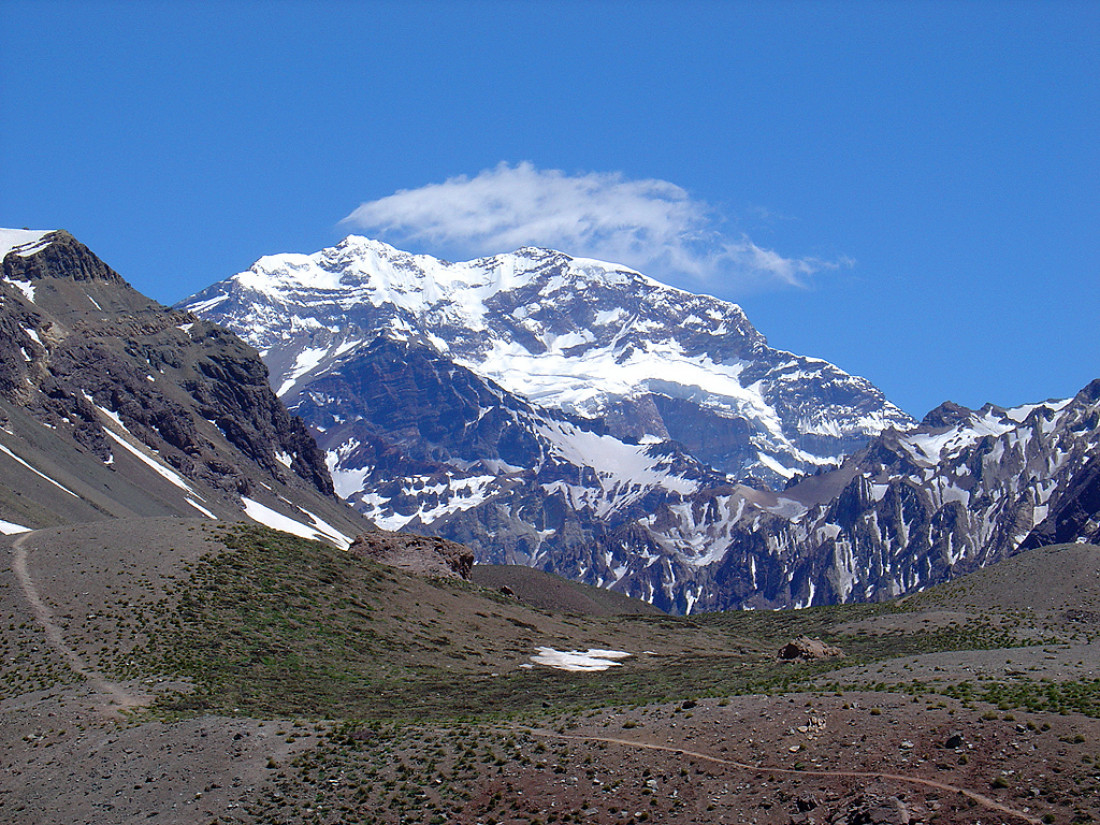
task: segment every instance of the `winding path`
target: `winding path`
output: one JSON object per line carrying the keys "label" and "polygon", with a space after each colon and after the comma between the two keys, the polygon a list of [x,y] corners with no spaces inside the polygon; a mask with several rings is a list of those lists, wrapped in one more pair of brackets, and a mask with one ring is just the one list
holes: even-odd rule
{"label": "winding path", "polygon": [[757,772],[775,773],[791,775],[871,779],[883,779],[922,786],[950,793],[959,794],[990,810],[1020,819],[1032,825],[1041,825],[1040,819],[1022,811],[1011,808],[977,792],[934,780],[899,774],[875,771],[818,770],[783,768],[739,762],[679,747],[608,737],[569,735],[543,729],[535,729],[523,727],[524,731],[534,736],[579,741],[598,742],[634,748],[668,752],[726,766]]}
{"label": "winding path", "polygon": [[118,715],[125,710],[146,705],[146,699],[131,694],[124,687],[93,668],[67,643],[49,608],[42,599],[29,572],[28,563],[29,551],[25,543],[39,531],[32,531],[19,536],[12,544],[12,569],[21,589],[31,608],[36,620],[43,629],[51,645],[66,661],[70,668],[87,682],[92,689],[108,700],[108,712]]}

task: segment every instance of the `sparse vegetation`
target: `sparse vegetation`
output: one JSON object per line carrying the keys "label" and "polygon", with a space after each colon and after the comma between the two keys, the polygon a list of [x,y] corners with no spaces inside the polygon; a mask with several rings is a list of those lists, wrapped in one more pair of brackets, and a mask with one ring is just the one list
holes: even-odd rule
{"label": "sparse vegetation", "polygon": [[[898,610],[893,605],[853,605],[759,614],[721,614],[684,618],[664,616],[569,617],[523,607],[464,581],[408,576],[322,545],[261,528],[241,525],[220,532],[225,550],[202,558],[179,585],[172,612],[162,603],[152,607],[157,629],[135,653],[144,668],[194,680],[196,693],[165,700],[164,708],[175,712],[206,711],[269,715],[309,715],[336,718],[503,718],[511,714],[551,714],[567,709],[676,700],[686,695],[707,696],[787,692],[807,686],[819,675],[837,667],[834,661],[779,664],[774,651],[793,635],[815,635],[846,650],[845,665],[853,666],[920,653],[1015,646],[1019,640],[985,620],[919,634],[839,632],[838,628]],[[594,680],[552,670],[520,668],[539,644],[627,647],[637,655]]]}
{"label": "sparse vegetation", "polygon": [[[321,545],[258,527],[217,527],[207,553],[165,578],[138,572],[126,579],[106,577],[94,610],[57,611],[57,621],[96,666],[118,679],[171,686],[145,714],[181,725],[219,718],[240,725],[271,718],[254,793],[216,816],[221,823],[578,822],[659,822],[717,820],[732,809],[794,813],[801,783],[830,790],[815,797],[822,806],[855,810],[864,801],[814,772],[837,766],[898,774],[935,772],[938,779],[1062,821],[1086,822],[1097,813],[1097,694],[1089,656],[1065,647],[1073,633],[1087,641],[1093,632],[1076,620],[1068,633],[1061,619],[990,608],[980,587],[966,592],[981,610],[946,610],[936,590],[906,602],[685,617],[658,615],[577,615],[536,608],[467,582],[414,577]],[[10,663],[2,673],[9,692],[80,681],[15,604],[1,616]],[[633,653],[618,666],[594,675],[526,666],[540,644],[563,649],[611,648]],[[18,741],[30,753],[54,754],[82,724],[27,726]],[[804,634],[845,651],[843,657],[779,663],[775,652],[790,639]],[[940,821],[972,821],[971,799],[939,795]],[[643,751],[620,742],[667,743],[672,751]],[[194,799],[217,798],[219,783],[205,783]],[[1062,668],[1057,679],[1038,668],[1049,660]],[[695,748],[714,761],[692,758],[674,748]],[[1032,753],[1050,760],[1040,778]]]}

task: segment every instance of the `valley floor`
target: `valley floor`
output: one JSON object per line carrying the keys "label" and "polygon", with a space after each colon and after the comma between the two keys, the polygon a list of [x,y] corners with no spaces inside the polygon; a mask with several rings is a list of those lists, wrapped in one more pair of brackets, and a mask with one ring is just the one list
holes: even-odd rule
{"label": "valley floor", "polygon": [[[858,606],[772,614],[701,617],[588,617],[531,609],[474,586],[403,576],[254,528],[231,536],[203,521],[163,520],[42,530],[3,540],[0,587],[3,658],[0,686],[0,809],[9,823],[561,823],[892,823],[1091,822],[1100,820],[1100,662],[1093,590],[1078,593],[1073,610],[1030,611],[987,601],[1006,584],[973,579],[967,589],[925,594],[904,606]],[[634,652],[617,667],[597,673],[566,673],[529,665],[535,641],[565,649],[607,647]],[[806,664],[775,663],[776,641],[807,631],[842,646],[847,657]],[[252,580],[279,596],[277,616],[256,611]],[[429,627],[444,665],[424,659],[413,629]],[[249,564],[233,579],[217,574],[223,561]],[[1093,556],[1051,556],[1056,572]],[[229,667],[236,656],[251,677],[251,691]],[[352,640],[335,635],[348,620]],[[325,628],[307,625],[319,613]]]}

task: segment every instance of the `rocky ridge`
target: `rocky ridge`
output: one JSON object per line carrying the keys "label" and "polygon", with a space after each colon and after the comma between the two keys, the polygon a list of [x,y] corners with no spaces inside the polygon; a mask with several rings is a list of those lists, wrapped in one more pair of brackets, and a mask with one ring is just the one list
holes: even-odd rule
{"label": "rocky ridge", "polygon": [[[365,525],[337,501],[323,456],[300,418],[290,415],[270,389],[267,370],[252,349],[228,331],[184,312],[166,309],[137,292],[69,232],[42,232],[24,243],[9,243],[4,250],[0,288],[0,454],[7,482],[0,494],[0,518],[13,529],[109,517],[182,515],[284,522],[286,527],[344,544]],[[3,230],[9,240],[21,241],[23,232]]]}

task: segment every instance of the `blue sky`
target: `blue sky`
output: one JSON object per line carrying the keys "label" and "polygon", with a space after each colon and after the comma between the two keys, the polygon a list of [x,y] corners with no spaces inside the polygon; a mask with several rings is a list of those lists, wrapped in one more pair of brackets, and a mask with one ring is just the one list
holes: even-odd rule
{"label": "blue sky", "polygon": [[878,384],[891,400],[918,417],[940,402],[1013,404],[1071,394],[1100,374],[1096,326],[1100,313],[1100,4],[1094,2],[902,3],[758,2],[204,3],[0,2],[0,226],[69,229],[146,294],[170,304],[275,252],[313,252],[355,231],[452,259],[504,251],[519,238],[578,254],[612,254],[664,281],[738,302],[774,346],[827,359]]}

